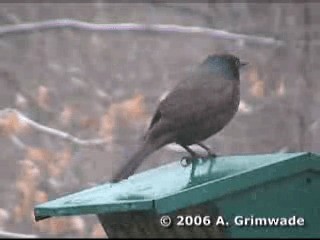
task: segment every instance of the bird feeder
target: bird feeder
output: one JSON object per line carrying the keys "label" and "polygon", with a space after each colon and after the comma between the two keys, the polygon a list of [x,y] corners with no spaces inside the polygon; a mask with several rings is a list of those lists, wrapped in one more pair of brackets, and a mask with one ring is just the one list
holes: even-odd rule
{"label": "bird feeder", "polygon": [[34,211],[36,221],[50,217],[92,214],[96,214],[108,237],[113,238],[151,238],[155,237],[164,238],[203,238],[226,237],[231,238],[248,237],[320,237],[320,190],[320,156],[312,153],[279,153],[271,154],[232,156],[220,156],[215,159],[199,160],[183,168],[179,161],[140,173],[118,183],[108,183],[94,187],[47,202],[36,206]]}

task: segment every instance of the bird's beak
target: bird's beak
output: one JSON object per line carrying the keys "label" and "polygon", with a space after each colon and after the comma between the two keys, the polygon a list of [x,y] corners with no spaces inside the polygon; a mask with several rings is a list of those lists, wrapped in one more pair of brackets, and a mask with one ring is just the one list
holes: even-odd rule
{"label": "bird's beak", "polygon": [[241,62],[240,64],[240,68],[245,66],[249,64],[248,62]]}

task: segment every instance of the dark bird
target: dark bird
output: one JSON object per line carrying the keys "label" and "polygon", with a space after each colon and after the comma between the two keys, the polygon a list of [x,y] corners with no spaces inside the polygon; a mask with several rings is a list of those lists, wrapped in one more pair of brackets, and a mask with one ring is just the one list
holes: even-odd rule
{"label": "dark bird", "polygon": [[189,160],[197,158],[198,154],[193,151],[189,146],[194,144],[198,145],[207,151],[209,156],[215,157],[215,154],[206,146],[202,142],[224,128],[234,116],[238,109],[240,98],[240,76],[239,69],[246,64],[241,62],[237,57],[229,54],[222,54],[218,55],[210,55],[186,77],[179,82],[171,91],[159,104],[148,128],[144,136],[142,143],[137,151],[113,177],[111,182],[116,182],[129,177],[141,164],[145,158],[160,148],[171,143],[176,143],[180,145],[190,153]]}

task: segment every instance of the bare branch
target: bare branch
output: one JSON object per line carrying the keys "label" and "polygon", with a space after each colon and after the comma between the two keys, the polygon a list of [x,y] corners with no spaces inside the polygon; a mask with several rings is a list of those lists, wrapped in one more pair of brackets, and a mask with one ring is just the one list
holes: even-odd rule
{"label": "bare branch", "polygon": [[15,135],[10,135],[10,137],[9,137],[13,143],[15,145],[22,150],[25,150],[27,148],[26,144],[25,144]]}
{"label": "bare branch", "polygon": [[[13,113],[17,114],[17,116],[21,122],[28,124],[28,125],[36,130],[58,137],[71,142],[75,144],[89,146],[97,145],[101,145],[109,142],[107,141],[109,140],[102,138],[85,140],[75,137],[68,133],[42,125],[30,119],[18,111],[18,110],[10,108],[0,110],[0,117],[5,116],[8,114]],[[17,138],[15,137],[11,137],[11,140],[17,145],[21,145],[18,147],[23,147],[24,144]]]}
{"label": "bare branch", "polygon": [[196,26],[184,26],[172,24],[157,24],[153,25],[149,24],[129,23],[107,24],[90,23],[71,19],[55,19],[47,21],[25,23],[13,25],[6,25],[0,27],[0,35],[12,33],[18,33],[44,30],[48,30],[58,28],[70,28],[83,30],[98,31],[132,31],[155,32],[164,32],[187,33],[195,33],[207,35],[214,38],[217,38],[233,40],[250,41],[265,44],[283,45],[285,43],[283,41],[268,37],[264,37],[252,35],[240,34],[229,32],[224,30],[214,29]]}

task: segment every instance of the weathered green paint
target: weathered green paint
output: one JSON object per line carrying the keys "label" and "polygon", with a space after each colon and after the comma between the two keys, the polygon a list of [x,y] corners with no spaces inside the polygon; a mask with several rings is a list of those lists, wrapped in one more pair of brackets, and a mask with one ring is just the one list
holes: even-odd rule
{"label": "weathered green paint", "polygon": [[320,169],[320,161],[315,162],[316,160],[311,154],[305,153],[300,154],[278,154],[262,155],[240,156],[221,158],[217,160],[212,169],[201,166],[198,172],[198,165],[196,165],[194,174],[189,178],[190,182],[189,186],[172,195],[156,199],[155,202],[155,208],[160,213],[166,213],[181,208],[211,200],[217,199],[228,194],[246,189],[260,184],[297,173],[309,169]]}
{"label": "weathered green paint", "polygon": [[[232,237],[275,236],[286,236],[286,231],[293,233],[293,237],[300,233],[310,236],[314,233],[319,236],[315,222],[320,223],[320,212],[317,205],[320,201],[319,184],[320,156],[309,153],[279,153],[277,154],[245,155],[239,156],[223,156],[205,161],[200,160],[187,167],[182,167],[179,161],[135,175],[117,184],[106,184],[95,187],[42,204],[35,207],[35,215],[37,220],[47,216],[63,216],[72,215],[95,214],[107,220],[115,226],[117,221],[113,218],[107,218],[108,214],[113,216],[122,213],[134,214],[139,212],[139,216],[143,216],[143,212],[149,217],[165,214],[171,214],[184,209],[209,203],[218,208],[221,214],[231,221],[235,215],[242,215],[247,216],[253,214],[261,217],[272,216],[290,216],[295,214],[305,218],[307,227],[286,228],[272,227],[268,228],[254,227],[230,227],[226,229]],[[306,178],[314,179],[311,184],[306,184]]]}
{"label": "weathered green paint", "polygon": [[[221,210],[220,214],[231,224],[227,229],[230,237],[249,237],[253,238],[262,236],[280,238],[320,238],[320,205],[320,195],[319,191],[320,181],[319,174],[312,171],[308,171],[280,179],[238,193],[232,194],[228,197],[223,198],[215,202],[216,206]],[[303,218],[305,223],[304,226],[266,226],[261,227],[257,226],[250,226],[240,227],[234,225],[235,216],[240,216],[251,217],[251,215],[259,218],[270,217],[290,217],[294,216]]]}

